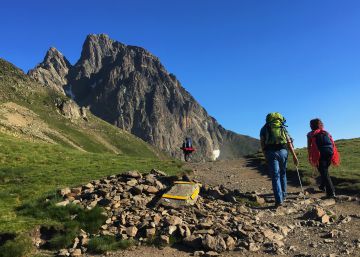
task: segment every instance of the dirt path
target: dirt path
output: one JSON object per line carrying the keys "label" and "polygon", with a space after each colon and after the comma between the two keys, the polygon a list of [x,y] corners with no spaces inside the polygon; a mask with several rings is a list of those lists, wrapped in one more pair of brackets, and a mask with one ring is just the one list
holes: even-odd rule
{"label": "dirt path", "polygon": [[[273,198],[270,178],[267,176],[265,171],[260,171],[255,167],[249,166],[248,160],[244,160],[224,161],[187,164],[187,167],[194,170],[194,178],[206,184],[217,185],[222,185],[230,189],[236,189],[242,192],[255,192],[266,199],[266,203],[261,207],[254,207],[254,215],[278,225],[292,227],[291,231],[286,237],[284,249],[286,253],[277,252],[277,256],[332,256],[360,256],[360,206],[358,201],[345,201],[338,200],[335,205],[326,206],[326,211],[334,217],[335,221],[330,224],[308,225],[301,219],[306,211],[307,206],[306,202],[299,203],[303,200],[299,195],[300,188],[295,186],[296,181],[289,181],[288,189],[289,195],[285,206],[276,210],[270,207],[273,205]],[[109,254],[106,256],[121,257],[170,256],[176,257],[185,256],[193,256],[185,249],[179,249],[168,247],[160,249],[153,247],[134,247],[134,248]],[[255,253],[234,251],[221,254],[221,256],[270,256],[269,254],[262,252]],[[318,192],[306,196],[308,200],[313,203],[322,203],[319,199],[324,193]],[[299,210],[300,203],[304,206],[304,210]]]}

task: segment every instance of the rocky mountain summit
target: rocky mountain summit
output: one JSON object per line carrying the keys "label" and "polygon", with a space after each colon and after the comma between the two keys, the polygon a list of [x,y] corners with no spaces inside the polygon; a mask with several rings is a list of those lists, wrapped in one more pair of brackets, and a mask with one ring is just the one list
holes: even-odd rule
{"label": "rocky mountain summit", "polygon": [[28,72],[28,75],[49,87],[64,95],[66,94],[62,86],[67,84],[67,75],[71,67],[70,63],[55,47],[51,47],[46,54],[45,58],[44,58],[43,62],[38,65],[33,69]]}
{"label": "rocky mountain summit", "polygon": [[259,146],[258,140],[226,130],[212,117],[205,110],[182,86],[175,76],[167,71],[161,63],[159,59],[146,50],[140,47],[126,45],[111,39],[106,35],[89,35],[84,42],[80,59],[72,67],[63,55],[53,48],[49,50],[43,62],[30,71],[29,75],[47,86],[52,87],[74,99],[81,106],[89,107],[92,113],[114,125],[126,130],[175,157],[183,155],[179,149],[185,136],[189,136],[193,138],[194,145],[198,150],[196,154],[198,158],[213,159],[230,159],[245,155],[257,150]]}

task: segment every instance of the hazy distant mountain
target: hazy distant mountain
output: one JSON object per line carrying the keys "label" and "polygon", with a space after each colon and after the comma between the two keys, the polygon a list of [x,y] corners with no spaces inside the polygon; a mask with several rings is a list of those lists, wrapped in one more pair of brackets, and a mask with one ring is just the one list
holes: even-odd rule
{"label": "hazy distant mountain", "polygon": [[234,158],[257,151],[259,147],[258,140],[226,130],[212,117],[205,110],[181,85],[174,75],[166,71],[159,59],[141,47],[129,46],[110,39],[107,35],[101,34],[99,35],[89,35],[84,42],[80,59],[72,67],[63,55],[53,48],[49,50],[43,62],[30,71],[29,75],[44,84],[64,92],[75,100],[79,105],[88,107],[92,113],[112,124],[124,129],[178,158],[181,154],[180,147],[185,136],[191,136],[199,158],[212,158],[220,153],[220,158]]}

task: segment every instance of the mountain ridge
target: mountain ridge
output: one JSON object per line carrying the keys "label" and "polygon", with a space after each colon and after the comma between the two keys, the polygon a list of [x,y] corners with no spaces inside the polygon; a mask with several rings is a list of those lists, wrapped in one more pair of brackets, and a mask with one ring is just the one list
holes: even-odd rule
{"label": "mountain ridge", "polygon": [[[71,96],[79,105],[88,107],[92,113],[106,121],[128,131],[149,143],[169,153],[175,157],[181,157],[180,147],[183,139],[187,136],[192,137],[197,150],[196,159],[214,159],[220,150],[220,159],[233,159],[257,151],[259,147],[258,140],[226,130],[212,117],[208,113],[181,84],[174,75],[167,71],[158,58],[142,47],[129,46],[113,40],[104,34],[96,35],[92,34],[87,36],[82,48],[81,56],[78,61],[67,70],[61,66],[60,72],[51,72],[56,65],[46,59],[29,73],[30,76],[46,85],[53,81],[57,81],[58,88],[63,88],[67,95]],[[38,79],[39,77],[50,81],[45,83]],[[36,76],[32,74],[46,74],[51,76]],[[56,79],[59,74],[63,79]]]}
{"label": "mountain ridge", "polygon": [[45,86],[32,79],[12,64],[0,58],[0,134],[6,134],[20,139],[25,141],[38,142],[44,142],[59,145],[89,153],[110,153],[118,155],[127,155],[143,157],[166,159],[167,157],[157,149],[137,137],[110,124],[93,115],[85,107],[80,107],[72,100],[68,98],[57,90],[50,86]]}

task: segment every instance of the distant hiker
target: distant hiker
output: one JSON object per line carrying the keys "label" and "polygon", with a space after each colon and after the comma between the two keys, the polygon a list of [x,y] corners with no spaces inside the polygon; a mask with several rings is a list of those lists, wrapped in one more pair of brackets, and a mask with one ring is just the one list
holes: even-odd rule
{"label": "distant hiker", "polygon": [[184,141],[183,142],[182,146],[183,147],[179,148],[183,150],[184,158],[186,162],[190,160],[191,153],[192,154],[195,150],[195,148],[193,148],[192,141],[193,140],[189,137],[186,137]]}
{"label": "distant hiker", "polygon": [[308,158],[311,165],[317,167],[321,177],[320,189],[326,191],[326,196],[329,198],[335,198],[335,190],[329,174],[329,166],[332,164],[336,166],[340,164],[340,157],[335,144],[331,136],[328,132],[324,130],[324,125],[320,119],[316,118],[311,120],[310,123],[311,131],[307,135],[307,140]]}
{"label": "distant hiker", "polygon": [[260,132],[261,147],[264,155],[267,161],[268,167],[271,174],[272,180],[272,186],[275,198],[275,207],[278,207],[282,205],[287,195],[287,182],[286,171],[288,155],[288,151],[289,149],[293,157],[294,164],[298,167],[298,159],[295,153],[292,141],[286,129],[285,118],[279,113],[275,112],[273,113],[269,113],[266,117],[266,124],[262,128]]}
{"label": "distant hiker", "polygon": [[192,139],[190,137],[186,137],[185,142],[185,147],[188,148],[192,148]]}

